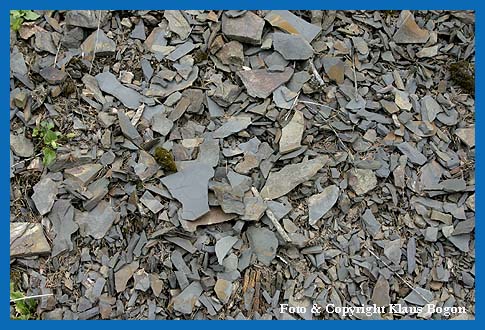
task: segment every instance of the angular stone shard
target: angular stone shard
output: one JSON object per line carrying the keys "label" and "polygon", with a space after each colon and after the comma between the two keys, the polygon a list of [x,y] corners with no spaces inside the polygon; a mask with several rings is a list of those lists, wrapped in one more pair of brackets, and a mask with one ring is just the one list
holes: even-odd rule
{"label": "angular stone shard", "polygon": [[409,161],[415,164],[419,165],[423,165],[427,160],[427,158],[413,146],[407,142],[403,142],[397,145],[398,148],[401,152],[402,153],[408,157]]}
{"label": "angular stone shard", "polygon": [[151,84],[149,89],[146,90],[145,95],[152,97],[154,96],[159,97],[166,97],[175,92],[186,88],[191,86],[198,77],[199,70],[198,66],[193,66],[190,72],[186,78],[179,81],[175,79],[169,82],[164,86],[159,85],[154,83]]}
{"label": "angular stone shard", "polygon": [[377,180],[375,175],[373,171],[369,169],[352,169],[349,174],[349,179],[348,177],[349,184],[357,195],[363,195],[375,188],[377,185]]}
{"label": "angular stone shard", "polygon": [[242,115],[238,116],[232,117],[230,119],[215,131],[214,130],[213,137],[216,138],[224,138],[241,131],[247,128],[251,123],[251,117]]}
{"label": "angular stone shard", "polygon": [[64,82],[67,77],[67,75],[65,72],[58,69],[54,67],[48,67],[43,69],[39,72],[42,77],[50,84],[60,84]]}
{"label": "angular stone shard", "polygon": [[108,38],[102,29],[94,31],[81,45],[82,53],[84,58],[91,59],[94,53],[96,57],[97,56],[113,56],[116,51],[116,43],[112,39]]}
{"label": "angular stone shard", "polygon": [[172,174],[161,179],[161,181],[167,188],[170,192],[172,196],[182,203],[182,211],[181,215],[182,219],[191,221],[197,219],[205,214],[209,211],[208,198],[208,180],[214,176],[214,169],[209,165],[199,161],[192,161],[190,162],[184,162],[179,164],[179,172]]}
{"label": "angular stone shard", "polygon": [[230,39],[232,39],[247,43],[254,44],[261,44],[261,40],[264,24],[264,20],[257,15],[249,11],[240,16],[236,17],[229,17],[225,14],[222,15],[222,31],[224,35]]}
{"label": "angular stone shard", "polygon": [[373,238],[380,230],[381,225],[380,224],[376,219],[374,215],[370,209],[366,209],[366,211],[362,214],[361,218],[367,231]]}
{"label": "angular stone shard", "polygon": [[279,143],[280,149],[280,153],[283,154],[288,153],[297,149],[301,147],[301,141],[303,134],[305,126],[304,116],[302,112],[297,110],[294,114],[291,120],[282,130],[282,134]]}
{"label": "angular stone shard", "polygon": [[315,37],[321,32],[321,28],[315,25],[311,24],[297,16],[287,10],[273,10],[266,15],[265,18],[271,25],[287,32],[291,34],[300,35],[305,38],[308,42],[312,42]]}
{"label": "angular stone shard", "polygon": [[198,226],[200,226],[216,224],[232,220],[232,219],[236,218],[237,214],[228,214],[224,212],[218,207],[212,207],[209,212],[204,215],[198,219],[194,221],[187,221],[181,220],[181,223],[184,229],[190,232],[195,232]]}
{"label": "angular stone shard", "polygon": [[46,254],[50,253],[50,247],[44,234],[42,224],[22,222],[10,222],[10,257],[23,257]]}
{"label": "angular stone shard", "polygon": [[475,146],[475,127],[473,126],[474,127],[464,128],[460,128],[455,130],[455,135],[469,147],[472,148]]}
{"label": "angular stone shard", "polygon": [[320,170],[328,161],[328,156],[324,155],[311,160],[307,160],[297,164],[291,164],[286,166],[279,171],[270,173],[265,185],[261,191],[261,197],[265,199],[274,199],[283,196],[300,184],[308,180]]}
{"label": "angular stone shard", "polygon": [[23,134],[19,135],[10,134],[10,146],[15,155],[22,157],[29,157],[33,156],[34,152],[34,146],[31,140],[25,137]]}
{"label": "angular stone shard", "polygon": [[143,142],[143,140],[141,136],[135,127],[123,111],[119,110],[117,113],[119,124],[123,135],[136,144],[139,145]]}
{"label": "angular stone shard", "polygon": [[314,51],[312,47],[302,36],[298,35],[293,35],[282,33],[273,33],[273,45],[274,49],[282,55],[284,59],[289,60],[304,60],[308,59],[312,57]]}
{"label": "angular stone shard", "polygon": [[66,251],[72,251],[73,247],[73,243],[70,236],[78,230],[78,224],[74,222],[74,208],[68,200],[62,199],[56,201],[49,216],[49,220],[51,221],[53,229],[56,235],[52,243],[53,243],[51,256],[54,257]]}
{"label": "angular stone shard", "polygon": [[239,240],[238,239],[237,237],[230,236],[226,236],[216,242],[215,248],[215,252],[218,260],[218,263],[222,265],[222,263],[227,254],[235,243]]}
{"label": "angular stone shard", "polygon": [[185,18],[179,10],[164,10],[164,16],[168,21],[168,26],[171,31],[175,33],[179,36],[181,40],[187,39],[192,29],[189,24]]}
{"label": "angular stone shard", "polygon": [[64,175],[66,179],[71,179],[79,183],[80,185],[85,186],[89,184],[96,176],[103,167],[101,164],[85,164],[72,168],[64,170]]}
{"label": "angular stone shard", "polygon": [[214,290],[216,294],[218,299],[224,304],[227,303],[232,293],[233,287],[232,282],[228,281],[224,279],[220,278],[221,279],[218,279],[214,287]]}
{"label": "angular stone shard", "polygon": [[422,29],[417,25],[413,15],[409,10],[403,10],[400,15],[399,19],[397,23],[397,30],[393,37],[394,41],[397,43],[426,43],[429,37],[429,31]]}
{"label": "angular stone shard", "polygon": [[320,219],[334,206],[338,199],[339,195],[339,189],[336,185],[332,185],[327,187],[320,193],[312,196],[308,199],[309,215],[309,221],[310,225],[313,225]]}
{"label": "angular stone shard", "polygon": [[199,298],[203,290],[202,286],[198,281],[194,281],[188,286],[178,295],[173,299],[173,308],[174,310],[183,314],[191,314],[195,305]]}
{"label": "angular stone shard", "polygon": [[293,74],[294,70],[288,66],[283,72],[272,72],[265,69],[252,70],[244,71],[239,71],[237,74],[242,81],[247,90],[248,94],[253,97],[266,98],[270,96],[273,91],[283,84],[290,80]]}
{"label": "angular stone shard", "polygon": [[345,67],[344,63],[341,59],[333,57],[323,57],[321,60],[322,63],[325,71],[329,78],[334,81],[338,84],[342,84],[344,81],[344,75]]}
{"label": "angular stone shard", "polygon": [[139,266],[139,261],[135,261],[131,263],[124,266],[115,273],[115,288],[117,292],[123,292],[126,288],[126,286],[128,282],[131,278]]}
{"label": "angular stone shard", "polygon": [[389,283],[383,276],[380,276],[374,288],[371,300],[375,304],[380,307],[386,306],[387,307],[390,303],[390,299],[389,292],[390,288]]}
{"label": "angular stone shard", "polygon": [[103,26],[107,16],[107,11],[95,10],[68,10],[66,12],[65,21],[66,25],[72,26],[76,26],[91,29],[96,29],[99,23]]}
{"label": "angular stone shard", "polygon": [[96,239],[102,239],[107,233],[117,218],[119,218],[119,213],[114,211],[112,207],[109,203],[105,201],[101,201],[94,209],[88,212],[81,212],[77,211],[75,214],[75,221],[78,223],[81,236],[85,237],[89,235],[90,236]]}
{"label": "angular stone shard", "polygon": [[271,265],[271,261],[275,258],[278,246],[278,240],[274,232],[266,228],[261,228],[252,226],[247,229],[246,234],[248,238],[250,246],[252,250],[256,255],[259,261],[263,264],[267,266]]}
{"label": "angular stone shard", "polygon": [[41,215],[45,215],[45,214],[49,213],[56,199],[58,191],[58,184],[48,177],[45,177],[39,181],[33,188],[34,194],[32,195],[32,199],[37,209]]}
{"label": "angular stone shard", "polygon": [[100,89],[104,92],[112,95],[122,102],[125,107],[132,109],[136,109],[140,106],[141,102],[141,95],[133,89],[123,86],[116,78],[112,73],[108,72],[100,73],[95,77],[98,83]]}

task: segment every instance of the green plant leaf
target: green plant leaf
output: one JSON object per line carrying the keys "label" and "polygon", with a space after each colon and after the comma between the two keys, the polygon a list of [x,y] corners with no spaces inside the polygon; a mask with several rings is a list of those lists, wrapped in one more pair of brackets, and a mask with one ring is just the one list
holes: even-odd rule
{"label": "green plant leaf", "polygon": [[77,136],[77,134],[73,132],[69,133],[67,133],[66,136],[66,138],[71,139]]}
{"label": "green plant leaf", "polygon": [[17,31],[19,30],[23,22],[23,18],[21,17],[16,17],[18,18],[13,18],[11,22],[11,26],[12,30]]}
{"label": "green plant leaf", "polygon": [[23,11],[21,10],[11,10],[10,13],[11,17],[14,18],[19,18],[23,15]]}
{"label": "green plant leaf", "polygon": [[31,10],[26,10],[23,16],[25,20],[29,20],[30,21],[38,19],[41,16]]}
{"label": "green plant leaf", "polygon": [[43,141],[44,139],[44,144],[48,146],[52,146],[53,148],[57,148],[56,143],[58,138],[58,134],[57,133],[51,130],[47,130],[44,134]]}
{"label": "green plant leaf", "polygon": [[42,150],[43,154],[43,163],[45,166],[49,166],[56,158],[56,152],[52,149],[48,147],[44,147]]}

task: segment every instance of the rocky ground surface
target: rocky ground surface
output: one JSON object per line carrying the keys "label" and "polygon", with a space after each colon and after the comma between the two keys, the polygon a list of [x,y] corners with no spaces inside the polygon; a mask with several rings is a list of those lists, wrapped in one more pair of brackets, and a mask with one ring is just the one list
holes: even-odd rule
{"label": "rocky ground surface", "polygon": [[[280,303],[292,306],[354,306],[399,304],[406,306],[466,307],[468,314],[408,313],[355,314],[350,318],[403,319],[473,319],[475,312],[475,185],[474,90],[461,81],[474,74],[474,14],[470,12],[426,11],[188,11],[38,11],[39,19],[24,22],[18,31],[11,33],[10,117],[11,207],[10,233],[11,281],[24,295],[40,295],[34,316],[41,319],[276,319],[349,318],[337,313],[280,313]],[[18,312],[11,303],[12,318]],[[450,68],[464,67],[460,74]]]}

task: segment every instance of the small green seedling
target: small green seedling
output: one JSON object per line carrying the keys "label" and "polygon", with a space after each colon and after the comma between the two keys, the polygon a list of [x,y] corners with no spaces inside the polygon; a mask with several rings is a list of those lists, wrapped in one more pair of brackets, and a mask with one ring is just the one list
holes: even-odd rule
{"label": "small green seedling", "polygon": [[14,282],[10,282],[10,300],[12,300],[15,307],[15,314],[10,316],[14,320],[25,320],[36,319],[35,315],[37,306],[37,301],[34,299],[27,299],[17,300],[15,299],[25,298],[25,296],[22,292],[15,290]]}
{"label": "small green seedling", "polygon": [[12,30],[17,31],[19,30],[21,26],[24,21],[33,21],[39,18],[41,16],[31,10],[11,10],[10,13],[10,25],[12,29]]}
{"label": "small green seedling", "polygon": [[43,146],[42,150],[43,156],[43,164],[46,166],[50,165],[56,158],[56,153],[55,151],[58,147],[58,141],[61,136],[61,133],[57,131],[53,131],[54,125],[52,122],[42,121],[39,126],[34,128],[32,136],[42,139]]}

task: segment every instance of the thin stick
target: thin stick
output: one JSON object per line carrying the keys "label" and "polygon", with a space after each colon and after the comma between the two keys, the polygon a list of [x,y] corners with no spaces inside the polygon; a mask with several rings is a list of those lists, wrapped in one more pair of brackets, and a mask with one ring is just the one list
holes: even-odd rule
{"label": "thin stick", "polygon": [[98,10],[98,21],[96,35],[94,48],[93,52],[93,56],[91,61],[91,65],[89,70],[89,74],[91,74],[91,73],[93,66],[95,58],[96,51],[98,40],[99,32],[100,28],[101,12],[102,11]]}
{"label": "thin stick", "polygon": [[18,301],[20,301],[28,299],[40,298],[48,296],[53,296],[53,294],[51,293],[47,294],[45,294],[39,295],[29,296],[13,299],[10,300],[10,303]]}
{"label": "thin stick", "polygon": [[354,94],[355,100],[357,100],[358,94],[358,90],[357,81],[355,65],[355,50],[356,49],[352,48],[353,49],[352,54],[352,65],[354,80],[355,96]]}
{"label": "thin stick", "polygon": [[390,270],[402,281],[412,290],[417,294],[425,301],[429,304],[432,303],[418,291],[406,280],[397,273],[385,262],[378,256],[372,251],[366,247],[365,247],[371,254],[381,262]]}
{"label": "thin stick", "polygon": [[59,41],[58,47],[56,53],[54,61],[53,67],[56,67],[57,60],[58,58],[58,54],[59,54],[62,41],[63,40]]}
{"label": "thin stick", "polygon": [[318,82],[320,86],[322,86],[326,83],[324,81],[319,74],[312,60],[310,63],[310,64],[313,74],[315,78]]}
{"label": "thin stick", "polygon": [[[288,235],[277,219],[273,212],[268,208],[266,210],[266,214],[273,224],[278,232],[285,242],[290,243],[292,242],[291,238]],[[260,197],[259,193],[255,187],[251,187],[251,190],[255,197]]]}

